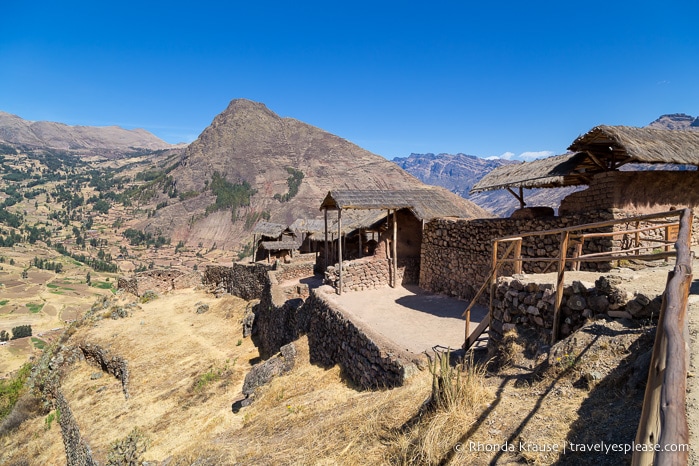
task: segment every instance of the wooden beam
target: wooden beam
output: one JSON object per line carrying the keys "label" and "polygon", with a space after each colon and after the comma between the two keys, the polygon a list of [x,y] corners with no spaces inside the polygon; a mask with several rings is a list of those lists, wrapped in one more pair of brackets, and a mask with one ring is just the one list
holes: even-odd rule
{"label": "wooden beam", "polygon": [[339,277],[338,284],[339,282],[338,290],[338,294],[342,295],[342,259],[343,261],[342,254],[342,232],[341,234],[342,222],[341,215],[342,209],[338,209],[338,253]]}
{"label": "wooden beam", "polygon": [[526,204],[524,201],[523,196],[523,192],[522,187],[519,188],[520,192],[520,194],[519,195],[513,191],[510,187],[506,187],[506,190],[512,194],[520,203],[520,208],[523,208]]}
{"label": "wooden beam", "polygon": [[552,333],[551,342],[552,346],[557,341],[558,337],[558,329],[560,321],[560,309],[562,301],[563,293],[564,276],[566,263],[566,258],[569,239],[569,231],[564,231],[561,235],[561,239],[558,264],[558,270],[556,290],[556,297],[554,307],[554,312]]}
{"label": "wooden beam", "polygon": [[393,269],[393,288],[396,288],[397,284],[397,212],[395,208],[393,211],[393,240],[392,249],[393,261],[392,265]]}
{"label": "wooden beam", "polygon": [[325,238],[324,261],[324,274],[327,269],[328,265],[328,250],[329,246],[328,241],[328,212],[326,207],[324,210],[324,220]]}

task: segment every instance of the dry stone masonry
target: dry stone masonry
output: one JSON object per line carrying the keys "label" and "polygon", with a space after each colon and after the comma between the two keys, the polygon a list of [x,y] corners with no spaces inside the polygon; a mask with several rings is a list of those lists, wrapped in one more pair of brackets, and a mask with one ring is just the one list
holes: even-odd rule
{"label": "dry stone masonry", "polygon": [[[642,294],[632,294],[619,287],[620,279],[611,275],[598,277],[593,284],[577,281],[564,287],[560,313],[560,321],[559,336],[564,338],[583,326],[589,319],[601,317],[645,319],[657,318],[660,310],[661,297]],[[553,326],[553,319],[556,291],[554,283],[544,282],[542,278],[530,275],[521,275],[513,277],[500,277],[495,287],[492,316],[489,333],[489,347],[495,348],[503,338],[504,333],[518,327],[536,329],[544,342],[549,343]]]}
{"label": "dry stone masonry", "polygon": [[[492,241],[498,238],[515,235],[525,232],[535,232],[607,220],[613,216],[610,212],[603,211],[566,217],[551,217],[531,219],[484,219],[468,220],[436,219],[426,224],[423,233],[423,243],[421,256],[419,285],[424,289],[432,292],[445,294],[464,299],[471,299],[487,278],[491,267]],[[534,236],[523,239],[522,256],[537,258],[554,258],[558,256],[560,245],[559,236]],[[555,263],[531,261],[523,263],[523,271],[527,273],[538,273],[557,270]],[[604,238],[585,243],[584,253],[600,252],[611,249],[612,245],[610,240]],[[598,263],[582,263],[582,270],[607,270],[610,264]],[[499,275],[511,275],[513,271],[511,266],[505,265]],[[501,257],[506,247],[500,246],[499,250]],[[572,255],[573,249],[568,251]]]}

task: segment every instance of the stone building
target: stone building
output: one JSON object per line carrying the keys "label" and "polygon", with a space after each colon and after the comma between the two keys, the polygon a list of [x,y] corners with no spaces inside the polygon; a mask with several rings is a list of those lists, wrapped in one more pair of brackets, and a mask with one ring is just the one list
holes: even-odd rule
{"label": "stone building", "polygon": [[[327,280],[341,292],[345,289],[360,290],[389,284],[394,287],[399,283],[418,283],[422,242],[422,231],[426,222],[439,217],[467,218],[490,217],[489,213],[472,203],[441,188],[430,188],[407,190],[344,190],[330,191],[322,203],[321,208],[325,214],[325,253],[323,258]],[[350,231],[343,228],[343,218],[347,217],[348,212],[357,226],[357,217],[364,215],[363,224]],[[342,262],[348,257],[347,251],[357,250],[360,257],[366,253],[367,257],[346,265]],[[335,256],[331,255],[330,235],[333,229],[336,233],[337,244]],[[345,237],[355,236],[358,241],[350,246],[346,244]],[[338,212],[334,225],[328,215],[329,209]],[[373,239],[368,240],[366,235],[370,231]],[[337,264],[328,269],[326,265]],[[343,266],[346,272],[343,278]]]}

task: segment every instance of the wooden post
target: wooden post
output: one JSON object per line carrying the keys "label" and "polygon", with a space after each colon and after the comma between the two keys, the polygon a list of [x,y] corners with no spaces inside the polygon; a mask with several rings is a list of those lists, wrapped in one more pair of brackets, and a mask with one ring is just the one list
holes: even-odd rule
{"label": "wooden post", "polygon": [[[581,238],[579,243],[577,243],[575,247],[574,258],[578,258],[582,255],[582,251],[583,245],[584,240]],[[580,262],[579,260],[574,263],[573,267],[575,271],[580,271],[581,261]]]}
{"label": "wooden post", "polygon": [[470,307],[466,309],[465,316],[466,320],[465,325],[465,342],[469,342],[470,330],[470,329],[471,307],[470,309]]}
{"label": "wooden post", "polygon": [[522,265],[521,256],[522,244],[523,240],[520,239],[515,242],[514,254],[516,261],[514,264],[514,274],[522,274]]}
{"label": "wooden post", "polygon": [[363,254],[362,253],[362,228],[358,229],[358,258],[361,258]]}
{"label": "wooden post", "polygon": [[[636,232],[635,233],[635,247],[638,248],[640,247],[640,232],[638,231],[640,226],[640,221],[637,221],[635,225]],[[636,250],[634,255],[638,255],[640,254],[640,250]],[[666,249],[667,252],[670,249]]]}
{"label": "wooden post", "polygon": [[393,240],[392,249],[393,261],[392,265],[393,269],[393,287],[395,288],[397,285],[397,217],[396,208],[393,211]]}
{"label": "wooden post", "polygon": [[254,263],[256,259],[256,253],[258,248],[257,239],[257,234],[254,234],[253,237],[252,257],[251,263],[252,262]]}
{"label": "wooden post", "polygon": [[339,279],[338,294],[342,295],[342,228],[341,213],[341,209],[338,209],[338,247]]}
{"label": "wooden post", "polygon": [[556,298],[554,308],[553,325],[551,342],[552,346],[558,339],[558,330],[560,319],[560,310],[563,294],[564,275],[566,262],[566,258],[569,238],[569,231],[564,231],[561,235],[561,240],[558,265],[558,273],[556,289]]}
{"label": "wooden post", "polygon": [[325,238],[324,261],[324,273],[326,269],[327,271],[328,263],[328,250],[329,246],[328,241],[328,217],[327,208],[325,208],[324,211],[324,218]]}

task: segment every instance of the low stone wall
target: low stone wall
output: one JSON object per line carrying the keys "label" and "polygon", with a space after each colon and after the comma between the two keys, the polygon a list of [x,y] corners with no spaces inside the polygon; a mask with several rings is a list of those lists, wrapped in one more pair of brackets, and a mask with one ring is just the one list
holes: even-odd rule
{"label": "low stone wall", "polygon": [[276,272],[276,277],[279,282],[283,282],[291,280],[296,280],[302,278],[314,276],[315,255],[313,258],[313,262],[308,261],[302,262],[293,262],[290,264],[284,264],[280,266]]}
{"label": "low stone wall", "polygon": [[116,355],[111,355],[108,349],[103,348],[98,345],[87,343],[83,343],[78,346],[86,361],[106,372],[121,381],[123,394],[127,400],[129,397],[128,387],[129,383],[129,373],[127,361],[120,356]]}
{"label": "low stone wall", "polygon": [[162,270],[151,270],[138,273],[130,278],[120,277],[117,282],[117,288],[138,296],[147,290],[154,291],[158,293],[164,293],[178,289],[189,288],[201,284],[202,280],[201,274],[197,272],[187,272],[175,269],[166,269]]}
{"label": "low stone wall", "polygon": [[[612,217],[612,213],[606,211],[563,217],[550,217],[531,219],[484,219],[468,220],[436,219],[426,224],[423,233],[423,243],[420,262],[419,285],[424,289],[432,292],[445,294],[464,299],[471,299],[486,280],[490,271],[492,256],[492,241],[497,238],[529,232],[541,231],[607,220]],[[532,236],[524,239],[522,247],[522,256],[537,258],[557,258],[560,247],[560,236]],[[556,263],[531,261],[523,263],[523,272],[528,273],[537,273],[556,270]],[[600,252],[612,248],[612,241],[606,238],[586,242],[583,253]],[[608,270],[610,265],[603,263],[582,263],[582,270]],[[500,275],[511,275],[514,269],[506,264],[501,270]],[[499,249],[501,257],[508,245],[500,245]],[[574,253],[571,246],[569,254]]]}
{"label": "low stone wall", "polygon": [[399,387],[416,367],[407,353],[403,353],[371,332],[369,328],[361,328],[357,323],[353,322],[323,296],[323,290],[312,290],[301,311],[307,315],[310,322],[308,333],[311,362],[327,367],[339,364],[347,377],[360,387],[368,389]]}
{"label": "low stone wall", "polygon": [[[387,286],[392,282],[392,268],[390,259],[382,259],[372,256],[350,261],[343,261],[343,286],[342,291],[360,291],[379,288]],[[399,258],[397,269],[398,282],[404,284],[417,284],[419,277],[419,258]],[[339,285],[339,263],[328,267],[325,273],[325,283],[337,289]]]}
{"label": "low stone wall", "polygon": [[265,286],[267,272],[271,270],[271,266],[260,264],[240,264],[234,263],[231,267],[223,266],[207,266],[204,273],[203,283],[216,288],[223,288],[229,293],[247,300],[260,299]]}
{"label": "low stone wall", "polygon": [[[555,284],[543,281],[541,277],[524,276],[520,277],[499,277],[495,290],[491,323],[489,329],[489,347],[496,347],[503,337],[504,333],[519,326],[536,329],[544,343],[550,343],[552,329],[556,290]],[[560,313],[559,339],[564,338],[583,326],[587,319],[602,316],[646,319],[658,316],[661,304],[661,296],[633,295],[616,286],[621,280],[616,276],[598,276],[593,286],[577,281],[564,287]]]}

